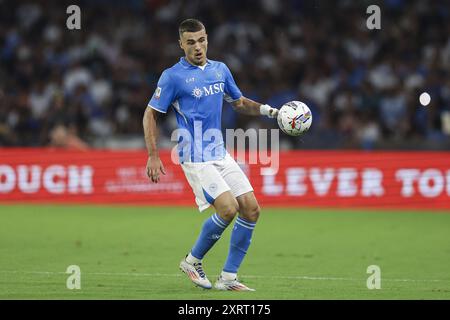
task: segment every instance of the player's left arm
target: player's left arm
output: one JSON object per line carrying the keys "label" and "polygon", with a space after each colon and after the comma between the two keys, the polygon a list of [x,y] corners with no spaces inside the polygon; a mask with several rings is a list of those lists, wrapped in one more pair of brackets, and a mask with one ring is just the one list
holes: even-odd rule
{"label": "player's left arm", "polygon": [[259,103],[243,96],[240,97],[240,98],[232,102],[233,109],[241,113],[249,115],[264,115],[270,118],[276,118],[278,114],[278,109],[274,108],[269,105]]}

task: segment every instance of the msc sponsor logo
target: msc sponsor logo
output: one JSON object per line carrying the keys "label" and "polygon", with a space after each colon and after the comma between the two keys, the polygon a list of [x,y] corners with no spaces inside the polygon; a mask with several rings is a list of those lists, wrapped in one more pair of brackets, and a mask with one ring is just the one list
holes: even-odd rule
{"label": "msc sponsor logo", "polygon": [[195,98],[199,99],[204,96],[208,96],[213,95],[219,93],[224,93],[224,82],[219,82],[221,83],[217,83],[209,85],[209,87],[203,86],[205,87],[200,88],[196,87],[193,89],[192,94]]}

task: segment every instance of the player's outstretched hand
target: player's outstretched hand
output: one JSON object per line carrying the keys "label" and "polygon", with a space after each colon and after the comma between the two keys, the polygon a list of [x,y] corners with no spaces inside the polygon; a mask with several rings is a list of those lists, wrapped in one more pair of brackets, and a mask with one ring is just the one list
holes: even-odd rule
{"label": "player's outstretched hand", "polygon": [[148,158],[146,170],[148,176],[151,180],[152,182],[157,183],[159,182],[160,177],[160,173],[164,174],[165,176],[166,172],[165,169],[159,157],[157,156],[151,156]]}
{"label": "player's outstretched hand", "polygon": [[260,106],[260,112],[261,114],[266,116],[270,118],[277,118],[278,113],[278,109],[272,107],[269,105],[265,104]]}
{"label": "player's outstretched hand", "polygon": [[274,108],[272,108],[269,112],[269,118],[277,118],[279,110]]}

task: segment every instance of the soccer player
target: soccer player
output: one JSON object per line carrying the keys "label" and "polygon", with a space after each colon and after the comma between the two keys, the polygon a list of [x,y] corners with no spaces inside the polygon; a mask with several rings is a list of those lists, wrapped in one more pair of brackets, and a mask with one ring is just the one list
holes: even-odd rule
{"label": "soccer player", "polygon": [[143,119],[146,146],[148,150],[147,173],[152,182],[158,183],[161,174],[166,172],[158,154],[157,143],[157,125],[158,113],[166,113],[170,105],[174,108],[179,129],[178,150],[181,167],[195,195],[195,200],[201,212],[212,205],[216,212],[204,222],[199,237],[190,251],[180,264],[180,268],[190,279],[196,285],[206,289],[213,288],[206,275],[202,266],[202,260],[238,213],[232,232],[228,256],[220,276],[214,287],[220,290],[254,291],[238,281],[237,273],[250,245],[253,231],[260,213],[260,209],[249,180],[235,161],[226,151],[221,133],[221,116],[223,99],[231,103],[236,111],[251,115],[263,115],[274,119],[279,111],[266,104],[261,104],[244,97],[237,86],[229,69],[224,63],[207,59],[207,35],[204,25],[196,19],[188,19],[179,24],[179,44],[185,55],[174,65],[162,73],[154,93],[148,104]]}

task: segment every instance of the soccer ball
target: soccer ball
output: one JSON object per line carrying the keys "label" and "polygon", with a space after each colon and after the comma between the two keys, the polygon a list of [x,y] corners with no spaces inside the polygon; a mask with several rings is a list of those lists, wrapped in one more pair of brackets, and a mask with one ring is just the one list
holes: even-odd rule
{"label": "soccer ball", "polygon": [[308,106],[302,102],[298,101],[290,101],[283,105],[280,109],[277,117],[277,121],[280,128],[283,132],[291,136],[298,136],[308,131],[312,123],[312,114]]}

